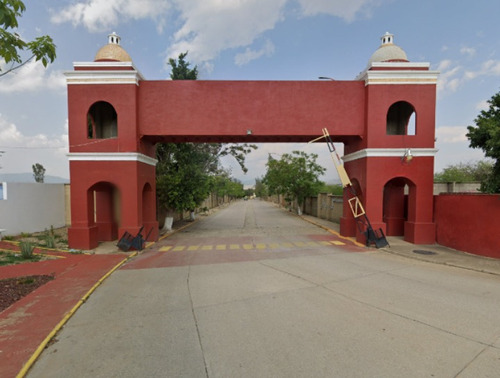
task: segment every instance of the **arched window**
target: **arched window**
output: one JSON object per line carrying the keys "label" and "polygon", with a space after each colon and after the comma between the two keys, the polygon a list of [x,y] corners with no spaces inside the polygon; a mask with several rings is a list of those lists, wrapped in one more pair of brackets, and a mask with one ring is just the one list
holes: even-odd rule
{"label": "arched window", "polygon": [[89,139],[100,139],[113,138],[117,137],[117,114],[113,106],[107,102],[100,101],[95,103],[91,106],[87,115],[87,123],[88,133],[87,135]]}
{"label": "arched window", "polygon": [[389,109],[387,113],[386,130],[386,135],[416,135],[416,115],[415,110],[413,106],[407,102],[403,101],[400,101],[393,104]]}

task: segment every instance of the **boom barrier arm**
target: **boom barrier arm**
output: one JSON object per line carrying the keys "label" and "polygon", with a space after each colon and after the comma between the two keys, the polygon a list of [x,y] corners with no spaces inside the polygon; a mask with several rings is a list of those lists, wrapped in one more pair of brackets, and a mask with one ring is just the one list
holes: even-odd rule
{"label": "boom barrier arm", "polygon": [[382,229],[376,230],[373,229],[362,204],[355,190],[345,169],[341,159],[337,153],[336,149],[327,129],[323,128],[322,130],[323,136],[317,138],[310,141],[310,143],[323,139],[326,141],[332,159],[344,189],[347,194],[349,206],[359,231],[366,236],[366,245],[369,246],[374,243],[377,248],[385,247],[389,244],[386,239]]}

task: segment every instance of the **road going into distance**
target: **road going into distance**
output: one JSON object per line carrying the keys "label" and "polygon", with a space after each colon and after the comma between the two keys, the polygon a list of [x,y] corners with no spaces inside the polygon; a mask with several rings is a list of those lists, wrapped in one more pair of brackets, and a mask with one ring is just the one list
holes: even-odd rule
{"label": "road going into distance", "polygon": [[360,247],[267,202],[255,200],[237,202],[160,241],[131,260],[107,279],[69,321],[28,373],[28,377],[396,377],[498,377],[500,370],[500,277],[468,270],[418,261],[371,248]]}

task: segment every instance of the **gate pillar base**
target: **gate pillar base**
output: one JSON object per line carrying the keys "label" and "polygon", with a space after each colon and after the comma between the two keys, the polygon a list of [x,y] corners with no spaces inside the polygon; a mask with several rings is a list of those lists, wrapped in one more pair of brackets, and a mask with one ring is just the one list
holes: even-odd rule
{"label": "gate pillar base", "polygon": [[389,236],[400,236],[404,235],[404,227],[405,219],[401,217],[386,217],[385,216],[384,221],[386,224],[387,229],[386,230],[386,235]]}
{"label": "gate pillar base", "polygon": [[348,237],[352,237],[356,236],[357,232],[357,228],[355,220],[351,217],[347,218],[345,217],[341,217],[340,220],[340,235]]}
{"label": "gate pillar base", "polygon": [[436,227],[435,223],[419,222],[405,222],[404,229],[404,240],[411,243],[416,244],[435,244],[436,240]]}
{"label": "gate pillar base", "polygon": [[90,226],[88,227],[70,227],[68,230],[68,243],[73,249],[90,250],[98,247],[98,226]]}
{"label": "gate pillar base", "polygon": [[96,222],[96,225],[98,229],[98,240],[101,241],[112,241],[117,239],[117,229],[116,225],[112,222]]}

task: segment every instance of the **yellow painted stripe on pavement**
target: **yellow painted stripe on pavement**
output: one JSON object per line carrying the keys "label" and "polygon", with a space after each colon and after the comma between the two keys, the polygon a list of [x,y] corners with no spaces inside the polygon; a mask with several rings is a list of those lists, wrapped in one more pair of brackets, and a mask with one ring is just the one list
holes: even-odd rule
{"label": "yellow painted stripe on pavement", "polygon": [[333,240],[331,241],[314,241],[306,242],[302,241],[294,242],[273,243],[267,244],[268,243],[246,244],[233,244],[225,245],[227,244],[209,245],[194,245],[186,246],[182,245],[174,246],[164,246],[158,249],[161,252],[165,252],[170,251],[177,252],[186,250],[191,251],[204,250],[202,251],[217,250],[221,251],[224,250],[241,250],[239,249],[250,250],[255,249],[259,250],[283,248],[310,247],[316,247],[334,245],[341,246],[347,244],[338,240]]}
{"label": "yellow painted stripe on pavement", "polygon": [[345,245],[345,243],[340,241],[332,241],[332,244],[337,245],[341,246],[339,245]]}

